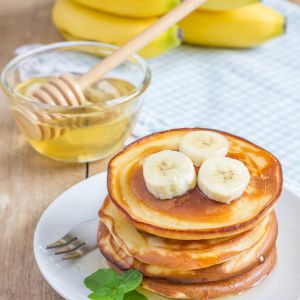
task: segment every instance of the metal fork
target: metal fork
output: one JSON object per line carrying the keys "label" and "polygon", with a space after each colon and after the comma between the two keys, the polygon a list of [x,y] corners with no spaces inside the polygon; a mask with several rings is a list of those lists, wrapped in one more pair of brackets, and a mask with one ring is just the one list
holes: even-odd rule
{"label": "metal fork", "polygon": [[61,259],[66,260],[78,258],[89,252],[97,247],[97,238],[96,238],[99,219],[95,218],[96,219],[92,219],[78,223],[74,228],[65,235],[56,241],[47,245],[45,249],[55,249],[54,254],[56,255],[67,254]]}

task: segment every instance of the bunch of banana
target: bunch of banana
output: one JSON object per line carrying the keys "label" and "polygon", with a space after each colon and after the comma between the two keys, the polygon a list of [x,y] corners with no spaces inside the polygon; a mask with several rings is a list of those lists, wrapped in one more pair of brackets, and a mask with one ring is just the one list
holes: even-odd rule
{"label": "bunch of banana", "polygon": [[[69,40],[90,40],[108,43],[120,46],[144,30],[158,19],[156,18],[132,19],[93,10],[84,6],[78,4],[69,0],[58,0],[55,4],[52,15],[53,21],[55,25],[64,37]],[[178,26],[175,25],[166,32],[142,49],[139,54],[147,58],[156,56],[181,44],[181,35]]]}
{"label": "bunch of banana", "polygon": [[[174,26],[139,52],[143,57],[153,57],[179,45],[181,41],[180,27],[183,32],[183,41],[187,43],[205,46],[239,48],[245,48],[257,46],[268,40],[284,33],[285,25],[285,17],[275,10],[262,4],[257,0],[208,0],[204,5],[180,22],[179,26]],[[178,4],[182,0],[57,0],[53,10],[53,20],[55,25],[65,38],[71,40],[91,40],[114,44],[120,46],[122,45],[156,21],[158,17],[164,14]]]}

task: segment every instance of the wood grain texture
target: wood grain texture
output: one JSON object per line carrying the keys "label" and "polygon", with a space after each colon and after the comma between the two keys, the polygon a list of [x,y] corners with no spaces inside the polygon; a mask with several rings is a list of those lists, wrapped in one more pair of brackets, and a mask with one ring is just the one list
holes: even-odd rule
{"label": "wood grain texture", "polygon": [[[63,165],[43,157],[35,153],[19,133],[11,116],[7,99],[0,91],[0,147],[1,151],[0,160],[0,215],[1,231],[0,268],[1,272],[0,279],[0,300],[20,299],[27,300],[55,300],[62,299],[47,283],[41,275],[34,260],[32,243],[35,226],[42,213],[52,200],[69,187],[85,178],[86,170],[86,165],[67,164]],[[53,1],[23,0],[0,0],[0,34],[1,38],[0,49],[0,69],[13,57],[15,48],[26,43],[46,43],[61,40],[50,22],[50,8]]]}
{"label": "wood grain texture", "polygon": [[[34,231],[37,222],[46,207],[60,194],[69,187],[85,178],[87,170],[89,176],[103,171],[106,167],[108,160],[88,164],[88,170],[85,165],[68,164],[64,165],[47,159],[35,153],[25,141],[18,131],[10,113],[8,102],[0,90],[0,221],[1,231],[0,240],[1,244],[0,251],[0,300],[58,300],[62,298],[53,291],[43,278],[38,269],[34,260],[32,243]],[[0,0],[0,70],[13,57],[15,48],[26,43],[50,43],[61,39],[51,23],[50,14],[53,0]],[[292,1],[300,4],[300,0]]]}
{"label": "wood grain texture", "polygon": [[90,163],[88,163],[88,176],[92,176],[97,174],[106,170],[109,162],[111,158],[112,157],[108,157],[108,158],[103,160]]}
{"label": "wood grain texture", "polygon": [[62,192],[67,188],[85,177],[85,167],[81,165],[67,165],[63,167],[60,163],[49,160],[35,153],[20,135],[12,120],[7,104],[1,97],[0,108],[1,112],[0,121],[0,147],[1,151],[0,162],[1,167],[0,178],[0,204],[1,238],[0,264],[1,266],[0,299],[62,299],[47,285],[36,266],[34,258],[32,245],[34,230],[37,222],[45,208]]}

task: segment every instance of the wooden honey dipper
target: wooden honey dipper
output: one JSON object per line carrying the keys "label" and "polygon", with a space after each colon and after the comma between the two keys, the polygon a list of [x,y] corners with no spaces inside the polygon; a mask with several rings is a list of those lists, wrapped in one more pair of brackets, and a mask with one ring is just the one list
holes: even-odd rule
{"label": "wooden honey dipper", "polygon": [[[141,33],[132,39],[120,48],[100,62],[89,71],[78,79],[74,79],[71,75],[63,75],[50,80],[39,88],[33,93],[33,99],[41,103],[54,105],[71,106],[80,106],[85,104],[86,100],[83,91],[104,76],[109,71],[123,62],[131,55],[141,49],[173,25],[189,14],[206,1],[207,0],[185,0],[159,19],[145,30]],[[46,131],[41,125],[33,124],[29,126],[27,119],[26,127],[35,126],[35,128],[32,127],[32,139],[47,139],[56,137],[60,134],[56,132],[49,133],[49,127]],[[44,116],[39,113],[35,118],[42,121],[46,121]],[[51,129],[55,131],[58,129]]]}

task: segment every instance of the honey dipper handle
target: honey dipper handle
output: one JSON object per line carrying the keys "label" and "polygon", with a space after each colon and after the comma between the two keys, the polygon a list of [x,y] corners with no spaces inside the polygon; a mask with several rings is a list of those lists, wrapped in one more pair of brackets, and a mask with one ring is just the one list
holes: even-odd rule
{"label": "honey dipper handle", "polygon": [[128,58],[132,54],[138,51],[148,44],[174,24],[182,19],[189,14],[199,6],[207,0],[184,0],[184,1],[158,20],[138,35],[132,39],[123,46],[117,50],[94,67],[87,73],[80,77],[77,82],[83,91],[85,89],[97,81],[102,77],[108,72],[120,64]]}

